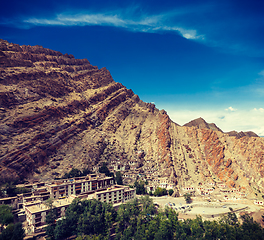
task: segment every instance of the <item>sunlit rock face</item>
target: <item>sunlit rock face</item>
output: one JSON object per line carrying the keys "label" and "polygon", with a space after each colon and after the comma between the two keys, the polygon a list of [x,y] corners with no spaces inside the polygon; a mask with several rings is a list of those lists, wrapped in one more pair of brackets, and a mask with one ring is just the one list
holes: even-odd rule
{"label": "sunlit rock face", "polygon": [[256,189],[262,192],[264,187],[263,178],[264,174],[263,161],[263,139],[252,133],[223,133],[216,125],[207,123],[202,119],[197,119],[183,126],[173,123],[165,111],[156,109],[155,105],[141,101],[138,96],[121,84],[114,81],[107,69],[94,67],[85,59],[75,59],[72,55],[64,54],[38,46],[20,46],[0,39],[0,173],[1,181],[21,179],[37,179],[46,180],[61,176],[73,167],[81,169],[88,168],[92,169],[101,162],[107,162],[118,161],[125,165],[132,160],[138,161],[137,171],[148,175],[168,177],[179,188],[185,185],[193,185],[213,181],[224,181],[229,188],[239,188],[251,194],[255,194]]}

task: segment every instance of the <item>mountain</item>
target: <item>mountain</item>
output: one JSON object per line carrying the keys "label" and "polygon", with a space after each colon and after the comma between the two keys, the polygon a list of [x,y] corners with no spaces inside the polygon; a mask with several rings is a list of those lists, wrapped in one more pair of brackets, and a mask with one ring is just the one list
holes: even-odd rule
{"label": "mountain", "polygon": [[[201,129],[210,129],[214,131],[219,131],[223,133],[224,132],[213,123],[207,123],[204,119],[200,117],[185,124],[182,126],[191,127],[195,127]],[[246,136],[249,137],[259,137],[258,135],[251,131],[246,132],[240,131],[242,132],[231,131],[225,133],[229,135],[229,136],[233,136],[237,138],[241,138]]]}
{"label": "mountain", "polygon": [[196,127],[200,129],[210,129],[214,131],[217,131],[224,132],[213,123],[207,123],[204,119],[200,117],[185,124],[184,125],[184,126],[189,127]]}
{"label": "mountain", "polygon": [[205,128],[198,127],[180,126],[172,121],[164,110],[158,110],[155,105],[141,101],[138,96],[121,84],[114,81],[106,68],[99,69],[91,65],[87,59],[75,59],[74,56],[47,49],[40,46],[20,46],[0,39],[0,176],[2,181],[21,179],[33,179],[48,180],[56,177],[60,177],[74,167],[79,169],[88,168],[92,170],[102,162],[112,163],[117,162],[128,166],[129,161],[137,161],[138,172],[147,174],[150,178],[160,176],[167,177],[176,184],[175,190],[185,186],[214,181],[223,181],[230,187],[240,189],[254,196],[262,193],[264,186],[263,178],[264,174],[264,138],[244,136],[240,138],[231,137],[212,124],[206,124],[201,118],[196,125],[205,125]]}
{"label": "mountain", "polygon": [[235,136],[236,138],[240,138],[245,136],[250,137],[259,137],[257,134],[251,131],[243,132],[244,131],[239,132],[235,131],[231,131],[226,133],[230,136]]}

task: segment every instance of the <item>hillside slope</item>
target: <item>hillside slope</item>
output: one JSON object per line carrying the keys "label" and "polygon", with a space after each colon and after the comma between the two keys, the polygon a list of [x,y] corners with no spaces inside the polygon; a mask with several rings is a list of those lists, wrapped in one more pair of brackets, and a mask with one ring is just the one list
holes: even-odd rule
{"label": "hillside slope", "polygon": [[200,182],[223,180],[229,187],[242,188],[250,194],[260,194],[264,189],[263,138],[244,136],[240,138],[230,136],[218,130],[215,125],[210,124],[209,129],[195,126],[180,126],[172,121],[164,110],[157,110],[153,104],[143,102],[130,90],[113,80],[108,70],[104,68],[100,69],[92,65],[85,59],[76,59],[71,55],[61,53],[38,46],[21,46],[0,40],[0,176],[2,181],[27,178],[46,180],[61,176],[72,167],[82,169],[88,167],[92,169],[101,162],[119,161],[124,163],[134,159],[140,162],[139,171],[155,176],[166,176],[180,188],[185,185],[196,185]]}

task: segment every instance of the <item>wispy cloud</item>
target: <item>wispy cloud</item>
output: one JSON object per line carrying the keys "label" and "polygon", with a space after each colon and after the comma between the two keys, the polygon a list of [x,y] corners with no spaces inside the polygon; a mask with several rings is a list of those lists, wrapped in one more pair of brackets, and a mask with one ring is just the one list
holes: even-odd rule
{"label": "wispy cloud", "polygon": [[32,26],[90,26],[94,25],[105,26],[109,26],[123,28],[130,31],[145,32],[162,32],[166,31],[171,32],[176,32],[186,39],[201,40],[205,39],[203,35],[199,35],[195,29],[190,29],[178,26],[174,23],[168,19],[171,14],[148,15],[142,15],[138,17],[130,16],[132,17],[124,17],[122,13],[93,13],[71,14],[67,14],[59,14],[52,18],[28,18],[23,20],[23,23],[28,25],[29,27]]}

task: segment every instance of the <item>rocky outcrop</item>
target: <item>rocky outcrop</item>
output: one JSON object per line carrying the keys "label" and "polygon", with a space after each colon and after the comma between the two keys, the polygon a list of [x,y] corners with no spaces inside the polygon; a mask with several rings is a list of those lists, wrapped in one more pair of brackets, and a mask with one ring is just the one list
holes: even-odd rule
{"label": "rocky outcrop", "polygon": [[200,129],[210,129],[215,131],[219,131],[221,132],[223,131],[219,128],[213,123],[207,123],[204,119],[200,117],[201,118],[198,118],[189,122],[190,123],[187,123],[183,126],[192,127],[196,127]]}
{"label": "rocky outcrop", "polygon": [[227,132],[227,133],[229,136],[233,136],[237,138],[241,138],[246,136],[247,137],[258,137],[258,135],[251,131],[246,132],[240,131],[242,132],[232,131],[231,132]]}
{"label": "rocky outcrop", "polygon": [[263,177],[264,173],[264,139],[256,136],[252,133],[247,133],[236,135],[226,134],[213,124],[208,124],[201,117],[182,126],[172,122],[165,111],[156,109],[154,104],[143,102],[130,90],[113,80],[108,70],[104,68],[100,69],[91,65],[87,59],[76,59],[71,55],[61,53],[38,46],[20,46],[0,39],[0,181],[17,180],[26,178],[46,180],[61,176],[73,167],[82,169],[87,167],[91,169],[100,162],[104,162],[137,160],[138,170],[142,173],[147,169],[151,169],[151,174],[158,176],[165,176],[175,183],[178,189],[186,185],[196,185],[201,182],[222,180],[230,187],[243,189],[250,194],[262,194],[264,187]]}

